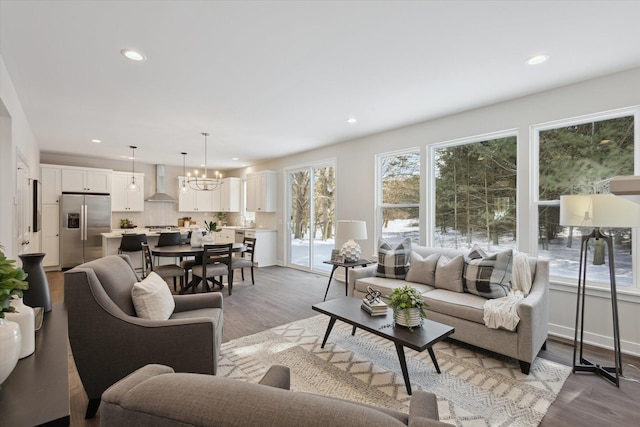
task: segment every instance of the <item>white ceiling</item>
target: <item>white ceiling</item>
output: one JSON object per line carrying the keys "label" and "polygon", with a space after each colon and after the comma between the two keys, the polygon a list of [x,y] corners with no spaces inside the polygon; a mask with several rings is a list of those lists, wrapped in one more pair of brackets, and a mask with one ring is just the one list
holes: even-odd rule
{"label": "white ceiling", "polygon": [[[640,1],[89,1],[56,1],[0,0],[0,51],[41,150],[118,159],[131,153],[128,145],[137,145],[136,162],[182,165],[181,151],[188,151],[187,166],[197,166],[204,157],[203,131],[209,132],[209,167],[227,169],[322,146],[529,94],[605,74],[640,66]],[[137,48],[148,57],[142,64],[126,60],[119,54],[123,48]],[[547,63],[533,67],[525,64],[526,59],[541,52],[552,56]],[[345,122],[351,116],[358,118],[356,125]],[[101,138],[102,144],[90,143],[91,138]]]}

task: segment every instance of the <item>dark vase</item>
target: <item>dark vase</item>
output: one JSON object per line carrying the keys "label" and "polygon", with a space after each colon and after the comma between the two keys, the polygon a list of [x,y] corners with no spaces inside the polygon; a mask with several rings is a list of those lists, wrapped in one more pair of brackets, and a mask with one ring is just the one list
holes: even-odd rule
{"label": "dark vase", "polygon": [[28,274],[26,281],[28,282],[29,288],[23,292],[23,302],[30,307],[43,307],[45,312],[51,311],[52,307],[49,287],[47,278],[44,270],[42,266],[42,261],[46,253],[31,253],[19,255],[22,262],[22,268]]}

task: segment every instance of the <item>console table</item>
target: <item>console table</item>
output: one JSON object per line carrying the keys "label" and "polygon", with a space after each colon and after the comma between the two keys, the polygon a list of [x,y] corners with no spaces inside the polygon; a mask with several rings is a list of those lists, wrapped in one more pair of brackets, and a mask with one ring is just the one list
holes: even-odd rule
{"label": "console table", "polygon": [[70,422],[70,412],[67,345],[68,341],[67,312],[63,303],[53,304],[52,310],[44,314],[44,321],[41,329],[36,332],[35,352],[31,355],[19,360],[14,370],[0,387],[0,412],[3,426],[35,426],[39,425],[60,426],[68,426]]}

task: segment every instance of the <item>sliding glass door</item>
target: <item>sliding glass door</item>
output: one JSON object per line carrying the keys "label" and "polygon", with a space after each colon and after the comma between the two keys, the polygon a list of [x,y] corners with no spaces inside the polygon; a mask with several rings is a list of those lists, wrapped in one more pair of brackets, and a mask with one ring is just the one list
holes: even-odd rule
{"label": "sliding glass door", "polygon": [[289,266],[309,270],[330,271],[330,266],[321,262],[330,259],[335,242],[335,169],[333,164],[323,164],[288,170],[288,218]]}

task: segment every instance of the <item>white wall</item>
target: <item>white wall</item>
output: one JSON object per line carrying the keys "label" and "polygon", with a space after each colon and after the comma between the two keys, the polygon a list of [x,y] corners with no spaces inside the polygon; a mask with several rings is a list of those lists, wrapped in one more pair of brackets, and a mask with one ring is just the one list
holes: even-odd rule
{"label": "white wall", "polygon": [[[529,226],[532,222],[531,192],[529,178],[531,145],[530,126],[546,122],[606,111],[640,104],[640,67],[630,70],[441,118],[288,157],[266,162],[244,170],[239,174],[268,169],[279,171],[278,197],[280,210],[275,220],[279,233],[277,258],[282,264],[286,258],[286,235],[284,211],[286,190],[284,168],[337,158],[337,219],[362,219],[367,221],[369,240],[361,243],[364,254],[375,254],[374,209],[375,154],[419,146],[424,160],[429,144],[515,128],[518,133],[518,208],[519,212],[518,237],[520,251],[532,252],[537,244]],[[587,305],[587,319],[585,341],[612,348],[611,306],[608,292],[589,290]],[[575,296],[575,286],[552,284],[550,296],[550,333],[573,339]],[[619,310],[623,351],[640,355],[640,300],[637,288],[630,292],[619,291]],[[421,226],[426,227],[426,197],[423,197],[421,209]],[[640,256],[636,254],[636,264],[640,266]],[[423,181],[423,191],[430,187]]]}
{"label": "white wall", "polygon": [[[16,244],[14,209],[14,200],[16,192],[16,165],[17,153],[20,152],[29,167],[29,177],[36,180],[39,176],[39,148],[37,144],[1,55],[0,56],[0,241],[5,248],[5,252],[9,258],[16,259],[21,248]],[[37,252],[39,248],[39,235],[35,232],[31,239],[32,243],[26,252]]]}

